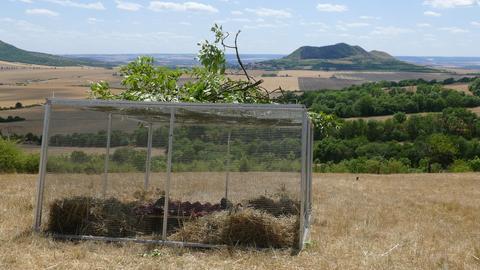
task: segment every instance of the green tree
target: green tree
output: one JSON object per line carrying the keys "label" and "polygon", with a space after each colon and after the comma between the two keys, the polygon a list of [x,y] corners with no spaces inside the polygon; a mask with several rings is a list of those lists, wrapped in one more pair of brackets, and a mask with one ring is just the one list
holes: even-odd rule
{"label": "green tree", "polygon": [[403,112],[398,112],[394,114],[393,118],[396,122],[402,124],[400,123],[404,123],[407,119],[407,117],[405,113]]}
{"label": "green tree", "polygon": [[433,162],[441,164],[444,168],[448,166],[454,159],[458,152],[458,150],[452,142],[448,136],[441,134],[432,134],[427,140],[427,153],[430,158]]}
{"label": "green tree", "polygon": [[[254,81],[245,70],[247,80],[232,80],[225,75],[226,66],[225,49],[234,47],[238,53],[237,41],[239,32],[235,39],[235,46],[229,46],[224,43],[229,36],[229,32],[224,32],[221,26],[215,24],[211,29],[215,37],[214,41],[206,40],[198,44],[200,48],[198,59],[202,66],[188,70],[173,70],[168,68],[154,66],[154,58],[143,56],[121,68],[120,72],[123,77],[122,84],[126,90],[114,94],[110,89],[109,84],[105,82],[94,83],[91,87],[91,97],[98,99],[111,99],[141,101],[180,102],[238,103],[271,103],[270,92],[259,86],[263,81]],[[180,85],[179,80],[182,75],[192,78],[187,83]]]}
{"label": "green tree", "polygon": [[[90,98],[112,100],[154,101],[169,102],[195,102],[218,103],[275,103],[272,93],[261,87],[263,80],[256,80],[248,74],[239,56],[238,39],[240,31],[235,34],[234,45],[225,44],[231,34],[224,31],[222,27],[216,24],[211,29],[214,35],[214,41],[206,40],[198,44],[200,48],[198,55],[198,59],[201,65],[190,70],[174,70],[154,65],[154,58],[143,56],[121,68],[119,72],[123,75],[122,85],[126,88],[119,93],[111,91],[109,84],[103,81],[91,84]],[[234,49],[236,54],[238,63],[245,75],[246,80],[233,80],[226,76],[226,62],[225,53],[226,49]],[[334,117],[324,113],[316,111],[310,113],[311,120],[318,130],[318,134],[325,135],[329,129],[335,128],[337,125]],[[181,76],[186,76],[192,79],[182,85],[178,82]]]}
{"label": "green tree", "polygon": [[469,90],[476,96],[480,96],[480,78],[476,78],[469,86]]}
{"label": "green tree", "polygon": [[354,110],[360,114],[362,116],[367,116],[374,115],[375,110],[374,109],[374,100],[372,97],[368,96],[363,96],[362,98],[357,101],[354,105]]}

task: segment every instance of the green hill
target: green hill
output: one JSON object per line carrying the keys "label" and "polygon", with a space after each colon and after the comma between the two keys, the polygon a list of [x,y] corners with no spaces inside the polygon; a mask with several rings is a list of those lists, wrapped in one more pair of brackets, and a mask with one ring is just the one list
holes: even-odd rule
{"label": "green hill", "polygon": [[88,66],[107,67],[107,64],[99,61],[88,59],[73,59],[66,57],[49,54],[28,51],[20,49],[14,46],[4,42],[0,40],[0,61],[12,62],[16,62],[20,63],[41,65],[52,66]]}
{"label": "green hill", "polygon": [[268,70],[291,69],[322,70],[354,70],[363,71],[361,70],[396,71],[427,72],[437,71],[427,67],[415,65],[398,60],[387,53],[379,51],[373,51],[369,52],[358,46],[353,46],[343,43],[321,47],[304,46],[299,48],[289,55],[281,59],[265,61],[255,64],[255,68],[268,69]]}

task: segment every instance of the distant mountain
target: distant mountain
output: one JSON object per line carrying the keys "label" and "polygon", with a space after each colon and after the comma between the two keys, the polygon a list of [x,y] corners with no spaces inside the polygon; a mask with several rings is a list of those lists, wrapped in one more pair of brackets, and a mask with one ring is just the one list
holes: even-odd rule
{"label": "distant mountain", "polygon": [[76,58],[76,59],[60,56],[49,54],[28,51],[20,49],[14,46],[4,42],[0,40],[0,61],[12,62],[16,62],[20,63],[40,65],[53,66],[92,66],[105,67],[110,66],[103,62],[98,61],[90,59],[82,58]]}
{"label": "distant mountain", "polygon": [[[187,67],[188,68],[198,66],[200,65],[196,54],[186,54],[150,53],[148,54],[82,54],[64,55],[67,57],[75,59],[90,59],[111,64],[112,65],[123,65],[135,60],[138,56],[149,56],[154,57],[156,65],[177,68]],[[270,54],[242,54],[241,57],[243,63],[248,64],[281,58],[286,55]],[[224,54],[229,67],[238,67],[237,59],[235,54]]]}
{"label": "distant mountain", "polygon": [[274,70],[283,69],[329,70],[355,70],[360,71],[364,70],[368,71],[372,70],[383,71],[403,71],[426,72],[432,72],[437,70],[426,67],[400,61],[387,53],[380,51],[373,51],[369,52],[358,46],[353,46],[343,43],[321,47],[306,46],[301,47],[289,55],[280,59],[265,61],[254,64],[254,68],[270,69]]}

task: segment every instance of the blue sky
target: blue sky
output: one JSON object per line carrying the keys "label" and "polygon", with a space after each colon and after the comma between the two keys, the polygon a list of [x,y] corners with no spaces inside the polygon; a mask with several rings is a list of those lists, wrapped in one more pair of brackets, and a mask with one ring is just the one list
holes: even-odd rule
{"label": "blue sky", "polygon": [[242,30],[240,41],[241,53],[275,53],[286,54],[303,45],[321,46],[342,42],[361,46],[369,50],[383,50],[395,55],[446,56],[480,56],[480,0],[404,0],[400,1],[370,0],[327,0],[323,1],[307,0],[288,1],[270,0],[243,1],[237,0],[164,0],[158,1],[131,0],[0,0],[0,39],[25,49],[59,54],[80,53],[196,53],[198,41],[211,37],[208,29],[216,22],[222,24],[225,30],[231,31]]}

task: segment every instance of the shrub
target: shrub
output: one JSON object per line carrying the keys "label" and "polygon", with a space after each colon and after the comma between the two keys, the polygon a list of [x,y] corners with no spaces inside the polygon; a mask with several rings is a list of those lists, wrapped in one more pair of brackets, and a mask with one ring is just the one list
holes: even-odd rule
{"label": "shrub", "polygon": [[125,147],[117,149],[116,149],[112,157],[112,161],[120,163],[124,163],[128,162],[131,158],[131,157],[135,155],[136,153],[135,149],[134,149],[130,147]]}
{"label": "shrub", "polygon": [[23,166],[22,170],[23,172],[33,174],[38,173],[39,163],[39,155],[35,154],[25,154],[23,158]]}
{"label": "shrub", "polygon": [[434,163],[430,165],[430,172],[433,173],[439,173],[443,171],[442,165],[438,163]]}
{"label": "shrub", "polygon": [[14,142],[9,140],[5,140],[0,138],[0,172],[5,173],[11,173],[21,171],[21,166],[22,152],[18,148]]}
{"label": "shrub", "polygon": [[470,161],[469,163],[472,170],[476,172],[480,172],[480,158],[478,157],[476,157],[476,158]]}
{"label": "shrub", "polygon": [[85,152],[81,151],[73,151],[71,154],[70,158],[72,162],[81,163],[89,162],[90,158]]}
{"label": "shrub", "polygon": [[239,166],[239,171],[241,172],[245,172],[249,171],[251,167],[249,161],[246,156],[244,156],[240,159]]}
{"label": "shrub", "polygon": [[401,161],[393,159],[391,159],[387,161],[382,168],[381,172],[385,174],[391,174],[406,173],[409,171],[409,167],[406,165]]}
{"label": "shrub", "polygon": [[449,167],[449,171],[452,172],[459,173],[472,171],[472,169],[467,161],[463,160],[455,160]]}

